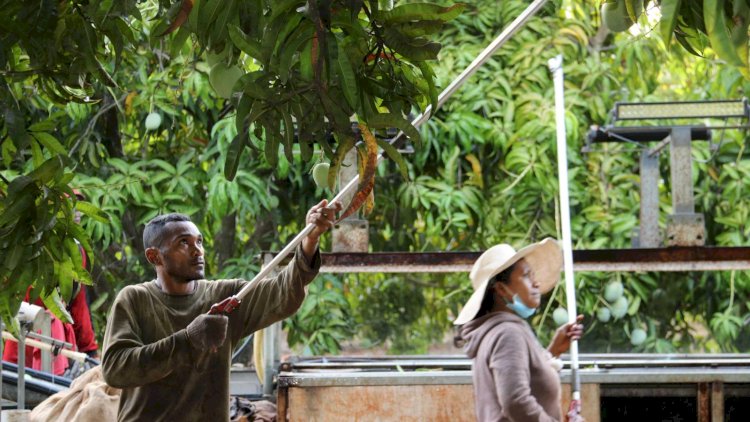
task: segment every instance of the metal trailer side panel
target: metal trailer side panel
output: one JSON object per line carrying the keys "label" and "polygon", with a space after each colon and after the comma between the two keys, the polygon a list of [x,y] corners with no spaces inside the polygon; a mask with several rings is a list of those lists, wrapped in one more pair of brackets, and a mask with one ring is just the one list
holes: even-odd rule
{"label": "metal trailer side panel", "polygon": [[462,384],[452,385],[381,385],[301,388],[295,387],[288,388],[286,404],[290,422],[331,422],[346,421],[375,422],[388,421],[411,422],[433,421],[472,422],[476,420],[474,409],[474,397],[472,385]]}

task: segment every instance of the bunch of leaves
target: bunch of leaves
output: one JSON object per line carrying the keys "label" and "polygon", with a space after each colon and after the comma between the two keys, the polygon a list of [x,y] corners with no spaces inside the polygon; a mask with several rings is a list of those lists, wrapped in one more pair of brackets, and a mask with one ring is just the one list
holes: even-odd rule
{"label": "bunch of leaves", "polygon": [[[68,198],[75,196],[67,184],[74,176],[65,169],[62,157],[55,155],[40,164],[31,172],[11,178],[1,177],[0,190],[0,254],[3,258],[0,273],[0,283],[3,293],[0,299],[0,317],[14,329],[18,329],[14,318],[31,282],[35,288],[30,291],[31,300],[41,297],[47,307],[65,321],[70,322],[71,318],[62,299],[71,297],[74,281],[90,284],[91,280],[83,265],[79,244],[90,253],[92,249],[87,235],[73,220],[73,205]],[[104,216],[94,207],[86,202],[78,201],[75,205],[77,209],[96,219],[105,220]]]}
{"label": "bunch of leaves", "polygon": [[[237,157],[245,147],[263,151],[270,165],[275,167],[281,145],[288,162],[292,161],[293,147],[296,140],[304,162],[311,160],[314,143],[320,143],[331,162],[328,185],[333,186],[342,160],[358,139],[358,132],[351,122],[352,116],[369,130],[397,127],[416,141],[420,136],[407,117],[414,110],[423,110],[427,104],[437,105],[437,92],[432,71],[426,61],[436,59],[441,45],[429,40],[429,36],[439,32],[444,23],[459,15],[464,6],[439,7],[427,4],[413,4],[398,6],[390,10],[380,10],[378,1],[304,1],[266,2],[258,0],[253,2],[195,3],[184,26],[180,30],[193,31],[200,44],[241,64],[244,57],[252,61],[254,70],[244,75],[235,85],[232,101],[237,110],[236,123],[238,133],[230,147],[230,157]],[[225,175],[231,180],[239,167],[239,160],[227,160]],[[374,143],[365,142],[369,153],[374,155],[377,149]],[[329,133],[334,133],[335,145],[329,145]],[[360,191],[371,182],[372,178],[362,181]],[[263,140],[263,145],[255,145],[254,139]]]}
{"label": "bunch of leaves", "polygon": [[301,346],[305,355],[335,354],[339,352],[343,342],[350,338],[353,333],[353,325],[351,310],[344,294],[343,284],[340,279],[329,275],[320,275],[308,287],[307,297],[295,315],[285,321],[285,329],[289,330],[288,342],[290,346]]}
{"label": "bunch of leaves", "polygon": [[[139,227],[156,213],[179,210],[196,214],[200,227],[219,230],[229,249],[244,241],[274,236],[274,228],[260,235],[232,229],[231,221],[243,222],[250,231],[259,215],[266,221],[282,220],[284,214],[267,215],[276,198],[265,181],[276,170],[279,184],[300,185],[302,172],[292,168],[310,160],[316,145],[335,159],[353,145],[356,134],[349,122],[354,113],[371,131],[391,125],[418,139],[418,133],[407,123],[406,114],[437,100],[429,60],[436,59],[440,46],[429,39],[462,10],[462,6],[440,7],[422,4],[382,11],[377,2],[255,1],[130,0],[118,2],[1,2],[0,9],[0,135],[4,165],[25,175],[47,154],[70,155],[83,181],[91,182],[92,198],[110,214],[110,222],[85,222],[86,230],[107,246],[101,252],[122,254],[95,269],[95,276],[107,279],[106,269],[117,268],[139,255]],[[199,56],[207,50],[226,66],[237,65],[246,73],[229,103],[217,98],[207,87],[210,68]],[[170,159],[214,144],[214,125],[229,116],[235,120],[234,142],[202,163],[194,157],[174,161]],[[148,271],[142,264],[118,274],[117,286]],[[218,182],[215,164],[239,183],[231,186]],[[143,118],[154,113],[161,117],[162,124],[147,131]],[[246,146],[264,144],[265,162],[258,159],[255,149],[245,154]],[[211,181],[212,204],[202,200],[205,181]],[[157,187],[147,188],[144,182],[155,174]],[[289,196],[303,199],[291,203],[305,204],[304,196],[289,190]],[[23,252],[20,246],[10,245],[11,257]],[[336,131],[336,156],[328,134]],[[34,166],[26,165],[30,156],[36,161]],[[262,200],[243,200],[253,194]],[[364,143],[372,153],[374,143]]]}
{"label": "bunch of leaves", "polygon": [[72,101],[88,102],[94,91],[93,83],[97,81],[112,87],[116,85],[110,74],[126,47],[133,43],[133,32],[128,22],[129,18],[142,19],[136,0],[95,2],[59,1],[47,0],[33,5],[13,0],[0,2],[0,67],[4,80],[31,82],[33,86],[51,100],[62,104]]}
{"label": "bunch of leaves", "polygon": [[[717,56],[727,63],[740,69],[745,77],[750,76],[748,58],[748,28],[750,24],[750,5],[744,0],[708,0],[700,1],[662,0],[657,3],[661,11],[661,17],[658,28],[666,45],[670,44],[672,37],[688,52],[697,56],[703,57],[705,48],[710,46]],[[624,0],[631,19],[636,20],[634,4],[643,0]]]}

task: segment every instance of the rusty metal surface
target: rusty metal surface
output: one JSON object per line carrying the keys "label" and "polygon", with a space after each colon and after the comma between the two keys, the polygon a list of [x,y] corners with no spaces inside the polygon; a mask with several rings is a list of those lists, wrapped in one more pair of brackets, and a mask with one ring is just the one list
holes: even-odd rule
{"label": "rusty metal surface", "polygon": [[667,216],[665,245],[669,247],[676,246],[703,246],[705,243],[705,227],[703,214],[699,213],[677,213]]}
{"label": "rusty metal surface", "polygon": [[711,390],[710,385],[704,382],[699,384],[698,387],[697,402],[698,406],[698,422],[711,422],[710,396]]}
{"label": "rusty metal surface", "polygon": [[[703,271],[726,270],[750,270],[750,247],[683,247],[661,248],[583,250],[573,251],[574,270],[579,271]],[[432,252],[424,253],[402,252],[385,253],[323,253],[321,272],[330,273],[426,273],[467,272],[482,252]]]}
{"label": "rusty metal surface", "polygon": [[334,253],[358,253],[367,252],[369,248],[369,226],[367,220],[359,219],[348,217],[348,218],[336,224],[332,231],[332,249]]}
{"label": "rusty metal surface", "polygon": [[[329,370],[320,372],[283,372],[279,374],[278,381],[280,387],[304,387],[406,385],[472,384],[471,370],[420,372],[361,372],[345,370]],[[606,384],[632,384],[636,386],[648,384],[690,384],[720,381],[725,383],[750,384],[750,366],[736,367],[708,368],[704,367],[674,368],[620,368],[614,369],[592,368],[583,368],[579,370],[581,383]],[[571,370],[563,369],[560,374],[561,382],[567,384],[571,383]]]}
{"label": "rusty metal surface", "polygon": [[711,384],[711,418],[712,422],[723,422],[725,413],[724,408],[724,391],[722,382],[715,382]]}
{"label": "rusty metal surface", "polygon": [[643,248],[655,248],[661,245],[661,240],[659,226],[659,190],[658,186],[659,178],[658,155],[652,155],[647,151],[642,151],[640,161],[640,204],[639,233],[637,241],[634,247]]}
{"label": "rusty metal surface", "polygon": [[392,386],[379,386],[293,388],[288,390],[288,421],[323,422],[352,421],[368,422],[385,421],[415,422],[430,421],[475,422],[475,417],[473,390],[472,385],[424,385]]}
{"label": "rusty metal surface", "polygon": [[672,130],[670,146],[670,157],[671,187],[673,212],[677,214],[683,213],[690,214],[694,212],[694,200],[692,178],[692,160],[690,132],[687,128],[681,127],[676,127]]}
{"label": "rusty metal surface", "polygon": [[[375,359],[369,360],[355,359],[351,360],[321,361],[314,360],[285,363],[282,367],[282,371],[291,372],[316,372],[330,370],[371,371],[411,371],[423,369],[438,370],[471,370],[471,360],[464,357],[460,359]],[[606,369],[643,368],[691,368],[700,367],[709,368],[732,367],[750,367],[750,355],[720,355],[676,358],[669,355],[661,355],[645,357],[635,354],[627,358],[614,358],[607,356],[592,356],[582,353],[579,357],[579,366]],[[562,355],[563,366],[568,369],[570,365],[569,355]]]}
{"label": "rusty metal surface", "polygon": [[277,415],[277,421],[288,421],[288,409],[289,405],[288,400],[288,388],[278,387],[276,393]]}
{"label": "rusty metal surface", "polygon": [[[580,414],[586,422],[597,422],[601,420],[601,408],[600,403],[601,401],[600,386],[596,384],[582,384],[580,389],[582,409]],[[561,409],[569,409],[571,398],[571,389],[569,385],[562,385],[561,398]]]}

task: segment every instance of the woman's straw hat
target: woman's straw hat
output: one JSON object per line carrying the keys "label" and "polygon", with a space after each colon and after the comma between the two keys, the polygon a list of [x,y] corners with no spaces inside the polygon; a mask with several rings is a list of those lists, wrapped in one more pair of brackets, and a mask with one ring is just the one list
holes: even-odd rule
{"label": "woman's straw hat", "polygon": [[455,325],[462,325],[474,319],[480,308],[486,291],[489,280],[514,264],[524,257],[534,273],[534,280],[540,284],[540,290],[542,294],[551,290],[558,281],[563,262],[562,252],[556,240],[552,238],[547,238],[539,242],[528,246],[517,251],[511,246],[507,244],[500,244],[487,249],[475,262],[470,273],[470,277],[474,292],[454,322]]}

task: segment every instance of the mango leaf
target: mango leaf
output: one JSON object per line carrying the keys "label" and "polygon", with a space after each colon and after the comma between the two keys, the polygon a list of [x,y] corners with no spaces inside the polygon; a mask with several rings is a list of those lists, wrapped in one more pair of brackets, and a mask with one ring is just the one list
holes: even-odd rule
{"label": "mango leaf", "polygon": [[431,107],[430,112],[428,117],[432,117],[437,110],[438,106],[439,94],[437,88],[435,84],[435,75],[430,66],[423,62],[418,62],[416,63],[422,74],[424,79],[428,86],[428,95],[430,99],[430,103]]}
{"label": "mango leaf", "polygon": [[225,178],[230,181],[234,180],[239,166],[241,154],[244,146],[247,135],[246,132],[237,134],[232,141],[227,151],[224,172]]}
{"label": "mango leaf", "polygon": [[345,97],[351,108],[358,109],[358,103],[356,94],[357,86],[356,76],[355,75],[351,64],[347,55],[343,41],[337,39],[337,46],[338,50],[337,61],[337,68],[342,84],[341,88],[344,93]]}
{"label": "mango leaf", "polygon": [[399,54],[413,61],[436,60],[441,47],[440,43],[431,42],[421,38],[413,39],[406,36],[393,27],[389,27],[384,29],[384,39],[387,45]]}
{"label": "mango leaf", "polygon": [[[79,242],[80,246],[85,250],[90,261],[89,265],[93,266],[94,262],[94,257],[95,255],[91,246],[88,235],[80,225],[76,224],[73,224],[66,227],[70,235]],[[52,238],[55,239],[54,235]]]}
{"label": "mango leaf", "polygon": [[[278,162],[278,149],[280,141],[280,136],[277,135],[270,124],[264,124],[265,138],[264,152],[266,160],[271,167],[275,168]],[[275,120],[276,124],[278,124],[278,120]]]}
{"label": "mango leaf", "polygon": [[641,10],[640,5],[636,4],[643,1],[641,0],[624,0],[625,2],[626,8],[628,15],[632,22],[637,22],[638,18],[638,15],[636,14],[636,10]]}
{"label": "mango leaf", "polygon": [[182,0],[181,4],[175,3],[171,9],[175,9],[172,15],[171,22],[167,29],[159,35],[159,37],[167,35],[179,28],[187,21],[191,11],[193,7],[193,0]]}
{"label": "mango leaf", "polygon": [[12,201],[9,205],[5,207],[0,215],[0,228],[8,224],[14,224],[20,217],[29,213],[34,205],[36,198],[38,192],[34,189],[28,189],[17,195],[6,197],[5,201]]}
{"label": "mango leaf", "polygon": [[383,113],[370,116],[367,123],[370,127],[383,129],[393,127],[400,129],[406,135],[415,142],[420,142],[421,138],[416,128],[409,122],[398,114],[390,113]]}
{"label": "mango leaf", "polygon": [[280,0],[272,2],[271,10],[271,14],[270,19],[271,21],[282,15],[287,15],[294,12],[299,7],[305,4],[305,0]]}
{"label": "mango leaf", "polygon": [[21,150],[26,148],[29,142],[29,136],[25,128],[24,116],[22,112],[11,107],[7,107],[4,114],[7,133],[17,148]]}
{"label": "mango leaf", "polygon": [[659,23],[661,36],[668,50],[674,30],[681,4],[681,0],[662,0],[660,8],[661,10],[661,18]]}
{"label": "mango leaf", "polygon": [[69,323],[74,323],[73,318],[67,310],[65,304],[62,299],[56,288],[52,287],[53,288],[45,288],[40,296],[46,308],[62,321]]}
{"label": "mango leaf", "polygon": [[27,188],[30,184],[34,183],[34,179],[26,175],[20,175],[12,180],[8,186],[8,196],[14,196],[18,194]]}
{"label": "mango leaf", "polygon": [[331,161],[328,176],[328,185],[331,189],[335,188],[340,168],[345,157],[348,152],[355,144],[355,139],[353,136],[343,135],[338,137],[339,143]]}
{"label": "mango leaf", "polygon": [[210,40],[213,45],[223,45],[223,40],[227,39],[228,31],[228,24],[231,19],[237,17],[237,4],[238,0],[223,0],[222,3],[223,3],[221,11],[216,20],[212,25],[210,35]]}
{"label": "mango leaf", "polygon": [[235,128],[238,134],[239,133],[246,129],[250,122],[248,119],[248,114],[250,113],[251,109],[254,104],[255,100],[248,96],[243,94],[242,93],[236,107],[235,120]]}
{"label": "mango leaf", "polygon": [[725,0],[704,0],[703,4],[704,18],[707,33],[711,46],[719,57],[732,65],[739,67],[743,67],[747,66],[738,54],[732,42],[725,13]]}
{"label": "mango leaf", "polygon": [[293,59],[297,56],[297,51],[304,48],[305,44],[311,41],[314,33],[314,27],[307,21],[302,21],[299,26],[280,50],[280,56],[278,68],[279,68],[279,77],[282,83],[286,83],[288,79],[292,64]]}
{"label": "mango leaf", "polygon": [[397,6],[390,10],[386,11],[380,11],[375,15],[376,19],[389,24],[404,23],[413,21],[430,20],[438,20],[442,22],[446,22],[457,17],[462,13],[466,6],[465,4],[458,3],[448,7],[432,4],[406,4]]}
{"label": "mango leaf", "polygon": [[[57,281],[60,296],[65,301],[72,299],[73,285],[75,280],[73,267],[73,263],[69,259],[65,259],[62,261],[54,261],[54,270],[55,278]],[[78,251],[75,252],[80,255]]]}
{"label": "mango leaf", "polygon": [[110,220],[109,216],[100,209],[89,202],[85,201],[77,201],[75,207],[80,212],[97,221],[104,224],[109,224]]}
{"label": "mango leaf", "polygon": [[196,28],[200,35],[204,35],[211,28],[211,24],[217,19],[221,11],[225,5],[223,1],[211,0],[205,0],[201,2],[199,10],[197,28]]}
{"label": "mango leaf", "polygon": [[410,22],[396,25],[395,27],[404,35],[410,37],[420,37],[433,34],[438,32],[442,29],[444,25],[443,21],[437,20],[422,20],[420,21]]}
{"label": "mango leaf", "polygon": [[305,45],[301,51],[299,57],[300,64],[299,66],[301,79],[305,81],[311,81],[313,77],[313,53],[312,49],[313,45],[313,38],[311,38]]}
{"label": "mango leaf", "polygon": [[357,211],[367,200],[374,187],[375,177],[375,171],[377,166],[378,156],[378,145],[375,137],[365,124],[360,123],[359,126],[364,141],[367,148],[367,160],[364,166],[364,171],[363,175],[359,180],[359,186],[358,190],[353,197],[350,203],[338,219],[337,222],[343,220]]}
{"label": "mango leaf", "polygon": [[691,54],[692,54],[698,57],[703,57],[703,54],[697,51],[697,49],[692,45],[687,37],[681,34],[675,33],[675,38],[682,47]]}
{"label": "mango leaf", "polygon": [[302,19],[302,15],[296,15],[289,19],[285,16],[280,16],[270,22],[272,23],[268,25],[267,24],[261,46],[261,61],[266,64],[271,62],[272,57],[280,45],[285,42],[290,33],[296,29]]}
{"label": "mango leaf", "polygon": [[40,184],[44,185],[60,176],[63,168],[62,159],[60,155],[54,155],[40,166],[32,171],[29,176],[34,179]]}
{"label": "mango leaf", "polygon": [[64,244],[71,261],[73,264],[74,270],[80,269],[86,272],[83,266],[83,256],[80,249],[77,241],[71,237],[66,237],[63,241]]}
{"label": "mango leaf", "polygon": [[387,156],[396,163],[399,169],[401,175],[405,181],[409,181],[409,177],[408,168],[406,162],[404,158],[393,145],[391,145],[387,140],[377,139],[378,146],[383,149]]}
{"label": "mango leaf", "polygon": [[28,252],[27,248],[19,246],[14,247],[10,248],[10,253],[8,253],[4,260],[3,264],[6,269],[11,270],[17,268],[21,260]]}
{"label": "mango leaf", "polygon": [[[363,179],[365,176],[365,165],[367,161],[367,150],[366,146],[362,146],[357,148],[358,158],[358,171],[360,179]],[[363,216],[367,216],[373,211],[374,207],[374,185],[373,188],[369,193],[362,208],[363,210]]]}
{"label": "mango leaf", "polygon": [[750,8],[746,1],[735,0],[733,3],[733,11],[732,21],[734,26],[731,30],[731,39],[738,56],[745,66],[741,69],[747,78],[748,72],[747,66],[748,64],[748,42],[750,38],[748,35],[748,24],[750,20]]}
{"label": "mango leaf", "polygon": [[285,156],[287,160],[290,164],[294,162],[293,153],[294,131],[294,126],[291,115],[288,110],[277,109],[280,114],[281,114],[284,127],[283,142]]}
{"label": "mango leaf", "polygon": [[229,25],[228,29],[228,33],[233,44],[244,53],[253,58],[260,60],[262,57],[260,44],[246,35],[237,25]]}

